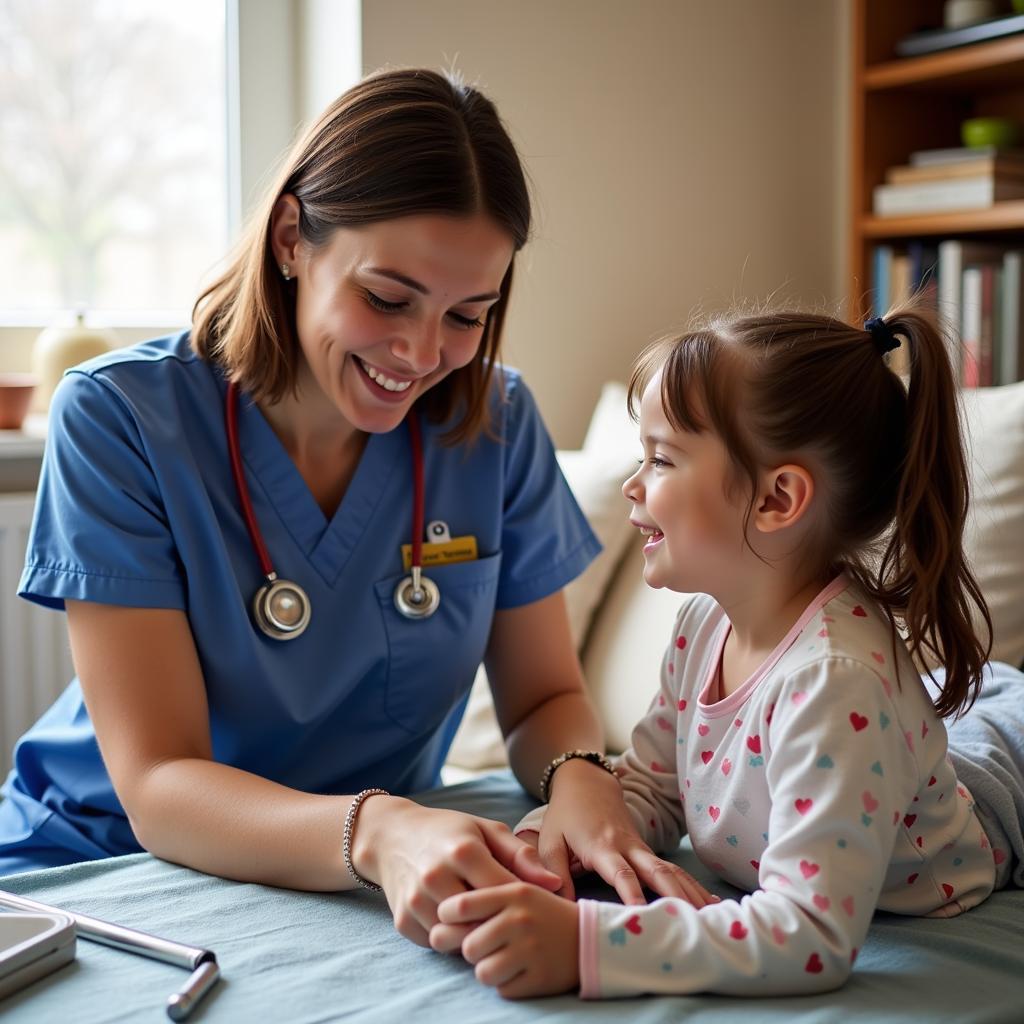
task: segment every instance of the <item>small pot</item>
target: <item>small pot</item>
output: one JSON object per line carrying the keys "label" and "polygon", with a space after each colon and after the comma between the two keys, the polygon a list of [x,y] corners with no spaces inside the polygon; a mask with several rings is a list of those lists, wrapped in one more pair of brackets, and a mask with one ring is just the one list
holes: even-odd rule
{"label": "small pot", "polygon": [[26,416],[36,384],[36,379],[33,375],[24,373],[0,373],[0,429],[9,430],[19,430]]}

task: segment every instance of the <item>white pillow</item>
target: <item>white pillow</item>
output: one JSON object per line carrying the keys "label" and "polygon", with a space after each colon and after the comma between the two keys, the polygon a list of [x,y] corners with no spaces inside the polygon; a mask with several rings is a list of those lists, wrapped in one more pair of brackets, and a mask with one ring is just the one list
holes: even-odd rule
{"label": "white pillow", "polygon": [[[582,450],[557,451],[559,464],[572,492],[602,545],[602,551],[586,570],[564,589],[572,635],[578,651],[582,648],[597,604],[603,597],[633,530],[628,521],[628,502],[621,493],[622,482],[633,470],[639,446],[636,426],[629,417],[625,405],[625,389],[622,384],[610,383],[604,385],[589,426]],[[460,768],[479,770],[507,765],[505,746],[495,716],[485,671],[481,667],[474,682],[466,712],[449,752],[448,763]]]}
{"label": "white pillow", "polygon": [[988,605],[993,623],[993,645],[991,658],[1018,666],[1024,661],[1024,382],[1004,386],[967,390],[963,396],[965,426],[969,440],[971,475],[970,511],[965,532],[965,549]]}

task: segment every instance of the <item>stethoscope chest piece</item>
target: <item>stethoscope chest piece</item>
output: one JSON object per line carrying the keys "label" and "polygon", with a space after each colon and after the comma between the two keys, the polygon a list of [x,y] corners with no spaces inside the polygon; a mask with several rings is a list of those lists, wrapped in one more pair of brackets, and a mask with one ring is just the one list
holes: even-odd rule
{"label": "stethoscope chest piece", "polygon": [[272,572],[253,597],[253,614],[256,624],[265,635],[275,640],[290,640],[299,636],[306,630],[311,618],[311,605],[307,594],[299,585],[291,581],[277,578]]}
{"label": "stethoscope chest piece", "polygon": [[419,566],[414,566],[411,575],[404,578],[397,585],[394,592],[394,604],[399,613],[411,620],[428,618],[435,613],[440,603],[440,593],[435,583],[427,577],[422,575]]}

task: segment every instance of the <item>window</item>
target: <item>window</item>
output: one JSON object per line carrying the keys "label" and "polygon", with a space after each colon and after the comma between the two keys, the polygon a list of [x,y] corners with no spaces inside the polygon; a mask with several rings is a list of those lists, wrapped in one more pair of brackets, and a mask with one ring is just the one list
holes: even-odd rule
{"label": "window", "polygon": [[100,311],[104,322],[185,323],[201,284],[225,253],[228,239],[225,4],[205,0],[0,0],[0,318],[10,323],[46,323],[60,310]]}

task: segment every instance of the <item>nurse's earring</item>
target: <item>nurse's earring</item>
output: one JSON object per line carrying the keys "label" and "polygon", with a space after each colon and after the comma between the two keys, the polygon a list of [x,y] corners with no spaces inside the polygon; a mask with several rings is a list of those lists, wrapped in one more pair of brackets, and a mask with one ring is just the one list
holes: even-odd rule
{"label": "nurse's earring", "polygon": [[280,267],[282,275],[285,281],[291,281],[290,267],[288,263],[282,263]]}

